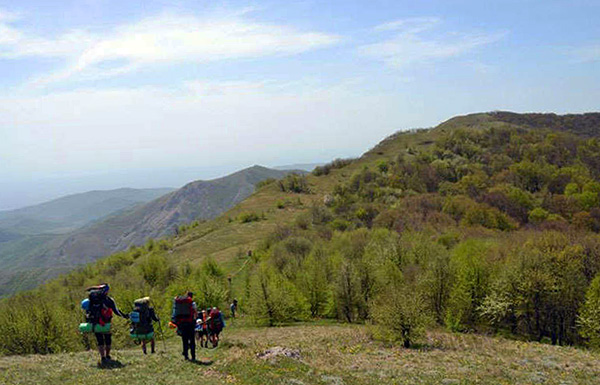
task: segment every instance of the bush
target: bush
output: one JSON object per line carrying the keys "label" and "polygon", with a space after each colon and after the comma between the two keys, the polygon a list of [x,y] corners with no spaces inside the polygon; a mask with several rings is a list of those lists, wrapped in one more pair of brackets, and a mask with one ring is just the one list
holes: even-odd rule
{"label": "bush", "polygon": [[271,326],[287,322],[298,321],[306,319],[308,315],[308,305],[305,299],[293,284],[267,264],[260,264],[250,280],[250,297],[248,301],[248,310],[255,323]]}
{"label": "bush", "polygon": [[247,223],[261,221],[259,220],[263,219],[264,215],[260,215],[254,212],[248,212],[240,214],[238,218],[241,223]]}
{"label": "bush", "polygon": [[529,222],[535,224],[539,224],[546,220],[548,218],[549,214],[547,211],[541,208],[534,208],[529,214],[528,218]]}
{"label": "bush", "polygon": [[298,193],[298,194],[303,193],[307,194],[311,192],[311,191],[308,185],[308,182],[305,176],[296,174],[291,174],[278,181],[278,184],[281,191],[285,192]]}
{"label": "bush", "polygon": [[329,163],[322,166],[317,166],[312,172],[314,176],[328,175],[332,169],[340,169],[350,164],[356,160],[349,158],[347,159],[336,159]]}
{"label": "bush", "polygon": [[414,344],[415,340],[424,335],[425,328],[431,321],[425,308],[425,302],[422,296],[411,288],[400,285],[393,285],[375,300],[372,310],[372,314],[374,325],[374,333],[375,337],[387,341],[394,342],[398,341],[402,342],[405,348],[409,348]]}
{"label": "bush", "polygon": [[257,190],[269,185],[275,182],[277,180],[273,178],[267,178],[267,179],[260,181],[254,185]]}

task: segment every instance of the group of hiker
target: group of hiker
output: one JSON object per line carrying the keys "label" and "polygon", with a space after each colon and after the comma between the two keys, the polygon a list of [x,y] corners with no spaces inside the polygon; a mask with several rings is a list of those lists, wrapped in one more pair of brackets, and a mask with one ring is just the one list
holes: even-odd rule
{"label": "group of hiker", "polygon": [[[107,283],[87,288],[88,296],[80,303],[85,313],[87,323],[80,324],[79,328],[81,332],[94,333],[96,339],[101,360],[99,364],[104,365],[113,362],[110,355],[111,347],[111,321],[114,314],[130,321],[130,337],[141,344],[143,353],[147,355],[147,344],[150,343],[151,353],[155,353],[154,322],[158,322],[160,328],[160,320],[156,313],[149,297],[140,298],[134,301],[132,313],[127,314],[119,310],[113,298],[108,295],[110,287]],[[198,310],[197,306],[193,299],[194,293],[190,291],[174,298],[169,326],[174,329],[182,339],[182,354],[185,360],[196,361],[196,339],[201,347],[208,348],[210,342],[213,348],[218,346],[221,332],[226,325],[222,312],[216,307]],[[230,306],[231,316],[235,317],[238,304],[235,298]]]}

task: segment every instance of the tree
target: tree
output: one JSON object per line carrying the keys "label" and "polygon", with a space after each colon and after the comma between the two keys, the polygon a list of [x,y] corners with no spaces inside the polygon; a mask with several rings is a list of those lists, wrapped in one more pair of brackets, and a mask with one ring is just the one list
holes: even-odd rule
{"label": "tree", "polygon": [[335,287],[335,299],[338,312],[338,316],[348,322],[354,322],[357,318],[362,299],[360,295],[360,282],[356,270],[349,261],[344,260],[341,264]]}
{"label": "tree", "polygon": [[392,342],[401,341],[405,348],[410,348],[413,344],[415,340],[423,335],[425,331],[425,327],[430,323],[430,318],[426,310],[423,296],[412,287],[398,283],[388,286],[387,290],[376,299],[372,310],[374,326],[374,333],[377,338]]}
{"label": "tree", "polygon": [[460,330],[467,326],[471,326],[475,325],[478,315],[477,310],[481,305],[488,292],[490,273],[490,267],[487,261],[488,255],[493,244],[488,241],[476,240],[468,240],[457,246],[452,254],[450,263],[455,280],[450,295],[446,317],[446,322],[451,329]]}
{"label": "tree", "polygon": [[296,288],[294,285],[267,263],[262,263],[258,267],[253,278],[251,280],[251,286],[249,302],[248,306],[250,314],[257,323],[271,326],[282,323],[302,320],[306,318],[308,311],[308,305],[306,300]]}
{"label": "tree", "polygon": [[598,274],[592,281],[585,295],[585,300],[577,320],[577,325],[579,330],[579,334],[588,341],[589,345],[596,348],[600,348],[600,274]]}
{"label": "tree", "polygon": [[307,300],[310,307],[310,312],[312,317],[317,317],[324,316],[327,312],[331,299],[332,294],[330,289],[328,271],[327,273],[325,257],[320,249],[312,253],[303,261],[299,280],[302,291]]}

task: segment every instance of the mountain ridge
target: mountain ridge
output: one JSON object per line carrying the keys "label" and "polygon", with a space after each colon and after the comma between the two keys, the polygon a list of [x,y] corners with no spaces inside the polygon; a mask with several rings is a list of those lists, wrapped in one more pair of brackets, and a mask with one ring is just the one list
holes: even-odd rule
{"label": "mountain ridge", "polygon": [[[256,165],[216,179],[194,181],[145,203],[126,206],[105,216],[91,220],[81,227],[50,239],[32,235],[31,241],[23,246],[28,246],[27,253],[20,258],[5,257],[5,271],[0,274],[0,283],[4,284],[0,294],[6,294],[12,285],[8,282],[20,282],[13,277],[27,277],[28,282],[32,280],[36,273],[46,279],[58,273],[67,271],[74,266],[91,262],[100,257],[144,243],[148,239],[172,235],[179,225],[199,219],[211,219],[253,193],[255,184],[265,179],[282,177],[293,171],[275,170]],[[4,245],[12,255],[18,250],[18,240],[13,240],[11,244]],[[78,198],[98,195],[98,190],[82,194],[74,194]],[[10,232],[3,232],[0,236],[7,238],[16,237]],[[126,192],[134,189],[123,188],[109,191]],[[59,203],[70,197],[58,198]],[[48,203],[55,204],[56,200]]]}

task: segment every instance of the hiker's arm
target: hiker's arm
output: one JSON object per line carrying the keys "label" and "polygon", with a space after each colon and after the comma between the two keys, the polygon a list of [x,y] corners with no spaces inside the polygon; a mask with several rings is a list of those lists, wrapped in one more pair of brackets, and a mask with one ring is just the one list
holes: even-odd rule
{"label": "hiker's arm", "polygon": [[113,299],[109,297],[107,302],[107,306],[113,310],[115,314],[116,314],[123,318],[128,319],[129,319],[129,315],[124,313],[119,310],[114,299]]}
{"label": "hiker's arm", "polygon": [[156,313],[154,309],[151,309],[151,319],[156,322],[159,322],[160,320],[156,314]]}

